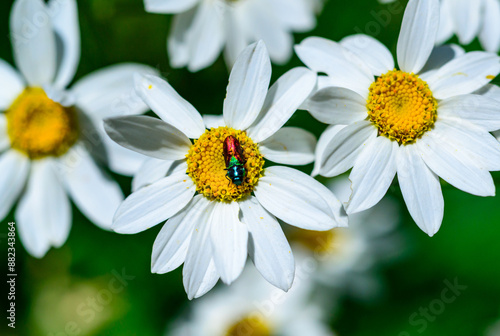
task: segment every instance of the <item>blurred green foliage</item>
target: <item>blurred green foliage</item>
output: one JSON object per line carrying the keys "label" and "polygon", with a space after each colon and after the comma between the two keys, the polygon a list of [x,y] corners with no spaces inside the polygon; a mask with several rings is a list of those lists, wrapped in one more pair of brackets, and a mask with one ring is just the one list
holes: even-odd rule
{"label": "blurred green foliage", "polygon": [[[17,247],[18,289],[17,296],[17,327],[14,334],[3,319],[0,329],[11,335],[70,335],[69,330],[98,335],[160,335],[188,304],[182,285],[181,269],[165,275],[152,275],[150,269],[152,244],[161,226],[136,235],[121,235],[100,230],[73,208],[73,226],[67,243],[60,249],[52,249],[42,261],[28,256],[18,239]],[[407,235],[410,252],[407,257],[392,265],[385,271],[387,292],[382,300],[369,305],[347,300],[340,311],[331,318],[332,327],[344,336],[392,335],[403,336],[422,334],[439,336],[446,335],[462,336],[479,335],[500,316],[500,250],[497,244],[500,239],[500,201],[498,197],[488,198],[474,197],[444,184],[445,216],[441,231],[430,239],[413,223],[403,204],[403,222],[400,228]],[[178,92],[202,113],[220,114],[229,74],[221,58],[211,67],[196,74],[169,68],[166,52],[166,38],[172,17],[145,13],[142,0],[79,0],[82,55],[76,80],[97,69],[120,62],[141,62],[156,67]],[[400,10],[385,18],[388,8],[374,0],[337,1],[329,0],[319,18],[318,27],[309,34],[296,34],[296,43],[310,35],[322,36],[337,41],[347,35],[364,31],[374,35],[395,53],[404,2],[399,4]],[[75,312],[75,307],[84,305],[82,309],[90,307],[86,299],[95,297],[110,287],[114,272],[135,276],[119,293],[112,293],[111,300],[97,309],[95,318],[83,318]],[[441,313],[430,317],[424,331],[419,309],[433,304],[446,287],[444,280],[453,282],[468,286],[455,301],[446,305]],[[8,27],[9,14],[12,0],[0,1],[0,57],[13,64]],[[297,112],[288,124],[306,128],[319,136],[325,127],[304,112]],[[14,220],[12,211],[0,228],[2,255],[6,256],[7,222]],[[290,68],[301,64],[296,55],[288,65],[273,67],[273,81]],[[130,192],[130,179],[115,175],[126,193]],[[396,183],[389,192],[402,199]],[[2,302],[8,289],[2,280]],[[476,40],[467,50],[481,49]],[[310,165],[302,168],[308,173],[312,169]],[[495,180],[500,182],[500,174],[494,173]]]}

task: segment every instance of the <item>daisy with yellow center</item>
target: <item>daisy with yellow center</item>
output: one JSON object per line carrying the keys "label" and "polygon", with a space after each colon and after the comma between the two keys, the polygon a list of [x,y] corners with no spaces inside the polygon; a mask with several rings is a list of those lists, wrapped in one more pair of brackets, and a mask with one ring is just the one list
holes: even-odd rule
{"label": "daisy with yellow center", "polygon": [[312,91],[316,81],[316,74],[305,68],[295,68],[286,73],[269,89],[271,70],[270,60],[263,42],[259,42],[246,48],[239,57],[231,73],[223,110],[223,118],[206,118],[206,123],[193,106],[179,96],[167,82],[156,76],[136,77],[136,89],[143,99],[161,119],[140,116],[113,118],[105,121],[105,128],[110,137],[120,145],[151,157],[153,161],[146,163],[133,193],[122,204],[115,215],[112,229],[120,233],[137,233],[167,220],[153,245],[152,272],[165,274],[184,263],[183,274],[185,288],[190,299],[201,296],[212,288],[220,277],[227,284],[233,282],[242,271],[249,253],[257,268],[270,283],[284,290],[290,289],[294,276],[294,266],[292,253],[276,217],[291,225],[317,230],[326,230],[347,224],[341,210],[341,204],[329,190],[311,177],[294,169],[280,166],[263,167],[266,159],[285,164],[301,165],[313,162],[315,141],[314,135],[301,129],[282,126]]}
{"label": "daisy with yellow center", "polygon": [[[244,131],[235,130],[228,127],[217,127],[206,131],[195,142],[187,154],[188,174],[195,183],[197,188],[197,192],[212,200],[227,201],[236,201],[250,195],[254,187],[263,173],[264,159],[260,153],[258,147]],[[228,176],[223,143],[229,137],[235,137],[239,143],[242,149],[242,153],[245,158],[244,169],[245,167],[245,175],[240,185],[234,184]]]}
{"label": "daisy with yellow center", "polygon": [[240,277],[231,287],[219,287],[208,295],[191,304],[187,316],[179,318],[165,333],[172,336],[294,336],[298,335],[317,336],[335,336],[327,325],[326,319],[331,318],[326,313],[332,311],[325,309],[321,301],[312,294],[316,284],[313,277],[307,274],[302,278],[286,293],[279,290],[262,279],[254,268],[248,266]]}
{"label": "daisy with yellow center", "polygon": [[16,149],[32,159],[41,159],[48,156],[53,156],[58,157],[66,153],[75,143],[79,136],[79,132],[78,117],[74,107],[67,108],[47,97],[46,93],[40,88],[27,88],[19,96],[8,110],[6,114],[7,126],[7,130],[12,148]]}
{"label": "daisy with yellow center", "polygon": [[320,138],[316,152],[316,165],[313,173],[329,177],[341,174],[352,168],[350,175],[353,191],[346,210],[350,214],[369,209],[380,201],[387,191],[397,173],[399,184],[410,214],[421,229],[431,236],[439,230],[443,218],[444,204],[439,177],[461,190],[480,196],[493,196],[496,191],[489,171],[500,170],[500,145],[489,132],[500,129],[500,117],[498,102],[475,92],[497,76],[500,71],[500,58],[496,55],[483,52],[464,53],[449,60],[445,49],[460,54],[457,48],[442,47],[433,50],[439,23],[439,0],[410,0],[406,9],[398,42],[397,53],[400,70],[396,70],[390,51],[374,38],[364,35],[349,36],[339,43],[316,37],[308,38],[295,47],[298,56],[312,70],[326,74],[318,79],[319,90],[303,105],[316,119],[331,125]]}
{"label": "daisy with yellow center", "polygon": [[[77,6],[75,0],[60,1],[16,0],[13,5],[10,19],[12,31],[14,56],[19,72],[0,59],[0,112],[0,160],[0,220],[4,219],[19,197],[20,201],[15,213],[15,220],[20,239],[28,252],[36,257],[43,257],[51,246],[59,247],[66,241],[71,225],[71,210],[68,194],[82,213],[100,227],[109,229],[114,212],[123,199],[123,195],[117,183],[108,178],[92,156],[100,156],[115,172],[132,175],[145,158],[136,153],[126,150],[107,139],[101,124],[103,117],[125,113],[144,113],[148,107],[132,98],[120,101],[120,108],[125,105],[134,106],[126,111],[116,111],[117,99],[133,90],[133,74],[137,72],[155,73],[147,67],[133,64],[112,67],[95,73],[80,80],[72,88],[66,89],[76,71],[80,56],[80,50]],[[50,17],[50,22],[34,29],[32,34],[25,34],[33,17]]]}

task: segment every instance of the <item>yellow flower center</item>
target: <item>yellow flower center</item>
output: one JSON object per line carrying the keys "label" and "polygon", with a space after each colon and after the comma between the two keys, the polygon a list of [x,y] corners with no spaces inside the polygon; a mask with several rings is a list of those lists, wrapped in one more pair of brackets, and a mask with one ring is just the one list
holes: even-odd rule
{"label": "yellow flower center", "polygon": [[66,108],[59,104],[51,100],[41,88],[27,88],[14,102],[6,112],[7,124],[7,130],[11,143],[11,147],[25,154],[32,159],[40,159],[49,156],[60,156],[66,153],[69,148],[77,141],[79,135],[77,114],[74,108]]}
{"label": "yellow flower center", "polygon": [[272,332],[271,328],[266,321],[257,315],[250,315],[245,317],[230,327],[224,336],[271,336]]}
{"label": "yellow flower center", "polygon": [[406,73],[398,70],[393,70],[381,76],[370,86],[367,104],[369,120],[375,124],[379,131],[379,135],[385,136],[392,140],[396,141],[400,144],[404,144],[413,142],[420,137],[433,126],[437,118],[437,102],[429,88],[426,82],[419,78],[418,75]]}
{"label": "yellow flower center", "polygon": [[299,229],[294,229],[289,236],[290,241],[294,241],[302,245],[302,246],[315,253],[324,255],[336,253],[342,248],[342,244],[345,240],[346,233],[343,228],[336,228],[328,231],[315,231]]}
{"label": "yellow flower center", "polygon": [[[226,127],[219,127],[207,130],[199,139],[195,140],[186,157],[188,166],[187,173],[193,180],[196,186],[198,192],[211,200],[228,201],[235,201],[240,199],[245,196],[250,194],[262,175],[263,171],[264,160],[258,149],[258,146],[247,136],[245,132]],[[223,145],[226,138],[231,135],[238,140],[241,147],[244,162],[240,162],[244,169],[245,173],[243,181],[240,185],[235,184],[230,177],[226,166]]]}

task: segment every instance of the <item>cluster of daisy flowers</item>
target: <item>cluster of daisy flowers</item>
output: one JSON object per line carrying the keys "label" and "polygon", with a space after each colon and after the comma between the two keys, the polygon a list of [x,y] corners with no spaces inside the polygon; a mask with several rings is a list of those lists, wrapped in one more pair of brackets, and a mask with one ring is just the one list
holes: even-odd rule
{"label": "cluster of daisy flowers", "polygon": [[[328,326],[328,320],[336,320],[338,311],[344,298],[348,297],[368,303],[378,299],[383,289],[379,269],[387,262],[399,257],[403,251],[404,238],[397,230],[399,219],[399,208],[396,201],[388,197],[372,209],[349,216],[349,228],[336,228],[324,231],[315,231],[291,228],[287,231],[296,262],[296,278],[291,289],[287,293],[273,286],[262,278],[254,267],[250,265],[243,271],[241,276],[230,287],[220,287],[191,304],[188,310],[167,327],[165,335],[192,336],[199,335],[201,330],[206,336],[234,335],[246,335],[263,336],[274,335],[293,336],[297,335],[330,336],[335,335]],[[327,186],[343,201],[348,201],[350,193],[350,183],[346,176],[333,179]]]}
{"label": "cluster of daisy flowers", "polygon": [[[5,217],[19,198],[15,216],[21,240],[30,254],[41,258],[51,246],[60,247],[67,239],[71,221],[70,198],[85,216],[101,228],[132,235],[164,223],[153,245],[151,269],[155,273],[167,273],[183,265],[183,281],[189,300],[205,295],[219,280],[230,285],[243,273],[249,257],[265,281],[286,292],[293,286],[298,263],[319,252],[335,257],[323,258],[313,281],[338,288],[362,282],[350,290],[359,293],[370,287],[364,275],[337,282],[331,280],[340,274],[362,274],[374,264],[369,261],[385,244],[372,249],[372,243],[392,230],[398,212],[384,211],[393,217],[368,214],[384,197],[396,178],[408,211],[420,229],[432,237],[441,227],[445,206],[440,179],[472,195],[493,196],[496,189],[489,171],[500,170],[500,143],[491,132],[500,130],[500,96],[498,87],[490,84],[500,71],[500,57],[493,52],[466,52],[457,46],[439,46],[446,0],[409,0],[405,13],[397,46],[397,69],[390,51],[375,39],[365,35],[351,35],[338,42],[310,36],[293,48],[292,32],[308,31],[315,26],[314,12],[322,5],[318,0],[290,0],[283,8],[281,0],[145,0],[146,11],[175,14],[168,44],[171,65],[196,71],[211,65],[223,50],[230,74],[221,116],[201,114],[151,67],[137,64],[121,64],[95,72],[67,88],[75,74],[80,55],[78,17],[75,1],[16,0],[11,13],[12,36],[23,36],[26,22],[43,12],[51,21],[36,28],[29,38],[12,44],[18,71],[0,60],[0,107],[4,112],[0,116],[0,219]],[[460,9],[485,14],[489,19],[476,18],[470,31],[455,23],[454,30],[464,43],[478,35],[488,51],[498,51],[498,21],[493,17],[498,0],[485,0],[470,10],[462,0],[453,10],[452,18],[461,17]],[[297,109],[306,110],[319,121],[329,125],[319,139],[305,129],[285,126]],[[289,329],[296,313],[290,303],[290,314],[256,322],[264,336],[276,325]],[[306,67],[294,67],[271,84],[272,63],[286,63],[294,51]],[[313,176],[334,177],[351,171],[344,192],[333,192]],[[132,194],[125,198],[117,183],[102,169],[106,166],[117,174],[133,175]],[[243,324],[252,310],[236,311],[227,323],[226,334]],[[372,217],[386,226],[379,230],[365,231]],[[310,175],[287,166],[315,164]],[[234,294],[234,300],[246,300],[251,293]],[[352,259],[336,256],[339,245]],[[151,109],[158,117],[139,115]],[[116,108],[117,101],[125,104],[126,109]]]}

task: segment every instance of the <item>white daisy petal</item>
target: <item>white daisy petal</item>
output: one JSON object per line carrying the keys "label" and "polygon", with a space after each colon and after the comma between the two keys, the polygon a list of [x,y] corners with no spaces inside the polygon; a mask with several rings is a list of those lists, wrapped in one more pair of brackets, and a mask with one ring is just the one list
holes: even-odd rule
{"label": "white daisy petal", "polygon": [[167,42],[167,50],[171,67],[176,68],[180,68],[186,66],[189,62],[190,57],[189,42],[189,36],[188,32],[193,21],[194,16],[198,7],[195,7],[187,11],[178,14],[173,17],[169,36]]}
{"label": "white daisy petal", "polygon": [[347,125],[357,121],[364,120],[367,116],[367,112],[366,99],[365,99],[357,93],[351,90],[339,87],[327,87],[315,93],[304,103],[303,107],[310,112],[312,116],[321,122],[329,124],[342,124]]}
{"label": "white daisy petal", "polygon": [[50,246],[60,247],[66,240],[70,231],[71,221],[71,210],[70,203],[64,189],[55,172],[55,167],[50,159],[33,161],[31,168],[31,172],[26,191],[22,197],[16,210],[16,218],[20,237],[27,251],[35,257],[40,258],[44,256]]}
{"label": "white daisy petal", "polygon": [[206,290],[213,281],[206,281],[214,278],[206,275],[213,274],[214,265],[212,248],[212,244],[210,239],[211,225],[211,220],[216,202],[208,202],[209,204],[206,209],[202,212],[201,217],[196,223],[192,231],[192,235],[189,247],[184,264],[183,271],[183,281],[184,287],[190,300],[203,294],[202,288]]}
{"label": "white daisy petal", "polygon": [[50,0],[48,4],[51,15],[53,29],[62,42],[62,53],[59,67],[56,76],[54,80],[54,84],[57,88],[62,89],[66,88],[73,78],[76,72],[80,58],[80,32],[78,18],[78,12],[76,0],[68,0],[64,1],[56,0]]}
{"label": "white daisy petal", "polygon": [[439,117],[453,120],[454,122],[458,124],[462,123],[464,119],[489,131],[494,131],[500,129],[500,102],[486,96],[471,94],[452,97],[439,102],[438,109],[438,113]]}
{"label": "white daisy petal", "polygon": [[292,56],[293,37],[276,22],[275,18],[269,11],[263,10],[261,10],[254,12],[252,17],[247,22],[256,40],[263,40],[266,44],[270,56],[274,63],[283,65],[289,61]]}
{"label": "white daisy petal", "polygon": [[198,289],[194,294],[192,298],[198,298],[204,295],[213,288],[216,284],[220,277],[215,264],[213,257],[209,263],[204,275],[201,279]]}
{"label": "white daisy petal", "polygon": [[402,71],[417,73],[422,69],[430,55],[434,46],[439,26],[439,0],[410,0],[406,8],[398,41],[397,48],[398,63]]}
{"label": "white daisy petal", "polygon": [[293,282],[295,271],[295,267],[293,255],[290,247],[281,227],[273,215],[272,215],[261,206],[255,197],[250,197],[239,203],[242,214],[242,222],[247,225],[249,233],[249,254],[253,261],[256,267],[265,279],[273,285],[285,291],[289,290]]}
{"label": "white daisy petal", "polygon": [[127,197],[117,210],[113,220],[112,228],[115,232],[128,234],[137,233],[146,230],[175,215],[189,203],[195,192],[195,187],[190,177],[181,171],[163,178],[153,183],[138,190]]}
{"label": "white daisy petal", "polygon": [[144,0],[145,10],[151,13],[160,13],[171,14],[180,13],[185,11],[191,8],[200,1],[198,0]]}
{"label": "white daisy petal", "polygon": [[145,160],[149,158],[149,157],[132,150],[125,148],[118,144],[109,137],[104,128],[104,124],[102,120],[92,119],[84,117],[81,120],[82,124],[81,126],[83,130],[81,134],[81,139],[85,144],[89,152],[93,153],[95,159],[107,166],[111,170],[116,173],[127,176],[131,176],[136,173]]}
{"label": "white daisy petal", "polygon": [[163,160],[152,158],[147,158],[143,163],[134,176],[132,182],[132,191],[134,192],[143,187],[151,184],[172,173],[177,166],[183,162],[181,161]]}
{"label": "white daisy petal", "polygon": [[482,6],[477,1],[463,0],[454,0],[453,5],[449,8],[451,16],[454,22],[454,27],[462,45],[466,45],[472,42],[477,35],[481,24],[481,14]]}
{"label": "white daisy petal", "polygon": [[293,165],[305,165],[314,162],[314,152],[316,145],[316,137],[311,133],[303,129],[295,127],[283,127],[270,137],[259,144],[259,149],[266,159],[270,160],[277,163]]}
{"label": "white daisy petal", "polygon": [[110,138],[120,145],[124,147],[142,154],[152,157],[165,160],[174,160],[183,159],[188,152],[192,144],[188,137],[182,132],[159,119],[147,116],[127,116],[123,117],[109,118],[104,121],[104,127]]}
{"label": "white daisy petal", "polygon": [[500,103],[500,87],[496,85],[492,84],[488,84],[483,87],[475,92],[473,93],[478,94],[495,100]]}
{"label": "white daisy petal", "polygon": [[436,37],[436,45],[442,44],[451,38],[454,34],[454,25],[453,20],[450,14],[449,14],[451,10],[450,7],[453,6],[453,0],[441,0],[440,3],[441,7],[440,8],[440,13],[439,28],[438,33]]}
{"label": "white daisy petal", "polygon": [[167,82],[159,77],[150,75],[135,76],[136,90],[146,103],[162,120],[180,130],[190,138],[195,139],[205,132],[205,128],[202,117],[194,107],[180,96]]}
{"label": "white daisy petal", "polygon": [[0,112],[0,153],[1,153],[5,150],[10,147],[10,141],[9,137],[7,133],[7,120],[4,114]]}
{"label": "white daisy petal", "polygon": [[210,234],[212,245],[213,256],[215,264],[222,281],[227,284],[230,284],[237,279],[243,270],[247,258],[248,232],[246,225],[239,221],[239,207],[237,202],[226,203],[216,202],[210,222],[211,231]]}
{"label": "white daisy petal", "polygon": [[369,209],[380,201],[386,193],[392,182],[396,173],[396,156],[398,148],[397,142],[390,140],[382,135],[369,141],[359,155],[355,163],[349,178],[352,182],[352,186],[353,192],[349,203],[346,210],[348,214],[360,212]]}
{"label": "white daisy petal", "polygon": [[28,176],[30,165],[29,159],[15,150],[10,150],[5,153],[1,154],[0,159],[0,184],[0,209],[0,219],[4,219],[17,199],[25,184]]}
{"label": "white daisy petal", "polygon": [[311,172],[311,176],[315,177],[319,174],[321,167],[321,162],[323,162],[323,158],[327,153],[328,148],[331,141],[342,129],[346,127],[345,125],[329,125],[321,135],[318,141],[315,152],[315,158],[313,171]]}
{"label": "white daisy petal", "polygon": [[471,93],[489,83],[493,78],[497,76],[500,71],[500,57],[493,54],[482,52],[470,52],[460,57],[456,58],[445,65],[428,78],[426,78],[428,84],[435,98],[440,99],[444,99],[458,95]]}
{"label": "white daisy petal", "polygon": [[226,126],[223,115],[209,115],[205,114],[204,116],[203,114],[203,120],[206,128],[208,129],[221,127]]}
{"label": "white daisy petal", "polygon": [[226,97],[223,110],[225,124],[230,127],[237,129],[244,130],[248,128],[255,120],[261,111],[269,86],[271,75],[271,64],[264,42],[260,41],[245,48],[238,57],[232,69],[229,80]]}
{"label": "white daisy petal", "polygon": [[497,0],[484,0],[484,19],[482,28],[479,35],[479,39],[481,43],[485,50],[490,52],[497,53],[500,51],[500,34],[498,33],[500,30],[500,2]]}
{"label": "white daisy petal", "polygon": [[470,162],[474,162],[480,168],[490,171],[496,171],[500,170],[500,143],[488,132],[484,129],[471,124],[466,121],[457,122],[456,120],[443,118],[439,122],[435,124],[435,130],[440,134],[445,134],[447,140],[451,142],[456,147],[461,149],[461,155],[466,156],[470,158]]}
{"label": "white daisy petal", "polygon": [[343,215],[342,206],[339,200],[323,185],[311,177],[297,170],[282,166],[274,166],[265,169],[265,174],[260,179],[254,190],[255,195],[262,206],[268,211],[278,218],[291,225],[304,229],[321,231],[328,230],[334,227],[345,225],[345,219]]}
{"label": "white daisy petal", "polygon": [[250,44],[248,35],[245,30],[245,25],[241,24],[244,20],[242,17],[242,11],[226,11],[227,14],[225,20],[226,42],[224,50],[224,57],[227,65],[230,69],[232,67],[240,53]]}
{"label": "white daisy petal", "polygon": [[35,86],[39,87],[51,83],[54,78],[56,71],[56,43],[55,36],[47,7],[43,0],[21,0],[15,2],[12,8],[10,19],[10,30],[12,35],[14,56],[17,65],[30,86]]}
{"label": "white daisy petal", "polygon": [[261,142],[276,133],[289,119],[292,115],[305,100],[314,88],[316,81],[316,75],[308,69],[301,67],[297,67],[289,71],[279,78],[269,90],[259,117],[247,131],[252,140],[256,142]]}
{"label": "white daisy petal", "polygon": [[44,85],[42,89],[43,89],[48,98],[60,104],[65,107],[72,107],[75,105],[76,99],[75,95],[71,92],[68,91],[64,89],[59,89],[51,84],[47,85]]}
{"label": "white daisy petal", "polygon": [[106,149],[105,150],[107,157],[105,161],[110,170],[116,173],[127,176],[131,176],[137,172],[143,163],[148,157],[144,155],[128,149],[121,146],[108,137],[104,130],[103,131],[101,137],[102,140]]}
{"label": "white daisy petal", "polygon": [[369,121],[359,121],[348,126],[339,131],[335,137],[331,138],[329,142],[326,145],[319,162],[320,168],[319,172],[322,176],[331,177],[339,175],[353,167],[359,154],[377,135],[377,130]]}
{"label": "white daisy petal", "polygon": [[407,145],[400,148],[396,162],[398,179],[399,183],[405,202],[412,217],[420,229],[432,237],[439,229],[441,225],[444,213],[444,201],[438,176],[433,173],[425,164],[415,145]]}
{"label": "white daisy petal", "polygon": [[22,78],[18,72],[14,69],[8,63],[1,59],[0,60],[0,110],[7,110],[11,106],[14,101],[22,92],[25,86]]}
{"label": "white daisy petal", "polygon": [[491,176],[488,170],[479,168],[471,157],[466,154],[469,154],[451,142],[454,138],[448,138],[445,131],[442,132],[438,129],[431,132],[427,132],[416,144],[425,162],[430,169],[441,178],[457,188],[477,196],[494,196],[495,192],[495,187]]}
{"label": "white daisy petal", "polygon": [[304,40],[298,45],[295,46],[295,50],[299,58],[311,69],[316,72],[323,72],[327,74],[334,80],[343,87],[353,90],[363,96],[368,96],[368,90],[374,79],[370,68],[362,61],[351,52],[337,43],[323,38],[315,37],[309,37]]}
{"label": "white daisy petal", "polygon": [[316,22],[313,11],[310,11],[311,1],[295,0],[270,0],[269,4],[280,22],[282,26],[297,32],[305,32],[314,28]]}
{"label": "white daisy petal", "polygon": [[189,60],[188,67],[189,71],[194,72],[198,71],[212,64],[218,57],[222,50],[225,40],[224,23],[224,19],[225,4],[217,1],[203,1],[196,8],[192,21],[187,31],[185,32],[189,50]]}
{"label": "white daisy petal", "polygon": [[97,166],[90,154],[81,146],[76,146],[69,150],[67,154],[60,159],[57,165],[58,171],[61,175],[67,190],[73,201],[84,215],[101,228],[106,229],[110,228],[112,221],[113,215],[123,199],[123,194],[118,184],[108,176],[104,172],[101,168]]}
{"label": "white daisy petal", "polygon": [[366,63],[371,68],[373,76],[379,76],[395,68],[394,61],[391,53],[386,46],[381,43],[377,40],[370,36],[362,34],[357,34],[346,37],[340,41],[340,44],[352,52]]}
{"label": "white daisy petal", "polygon": [[269,7],[269,4],[262,5],[259,1],[252,1],[247,4],[245,9],[245,14],[240,16],[243,21],[242,23],[254,40],[263,40],[265,43],[271,58],[276,64],[284,64],[290,59],[292,52],[293,38],[280,23],[277,18],[272,12]]}
{"label": "white daisy petal", "polygon": [[165,223],[154,242],[152,256],[152,265],[151,272],[160,274],[169,272],[180,266],[185,260],[190,242],[194,226],[204,216],[204,212],[210,207],[210,202],[201,195],[196,195],[185,208],[172,217]]}
{"label": "white daisy petal", "polygon": [[124,63],[111,66],[95,71],[76,82],[70,90],[74,95],[76,100],[75,104],[91,117],[100,121],[105,118],[117,116],[141,114],[147,111],[149,108],[136,93],[134,87],[134,74],[156,74],[156,70],[148,66],[132,63]]}

